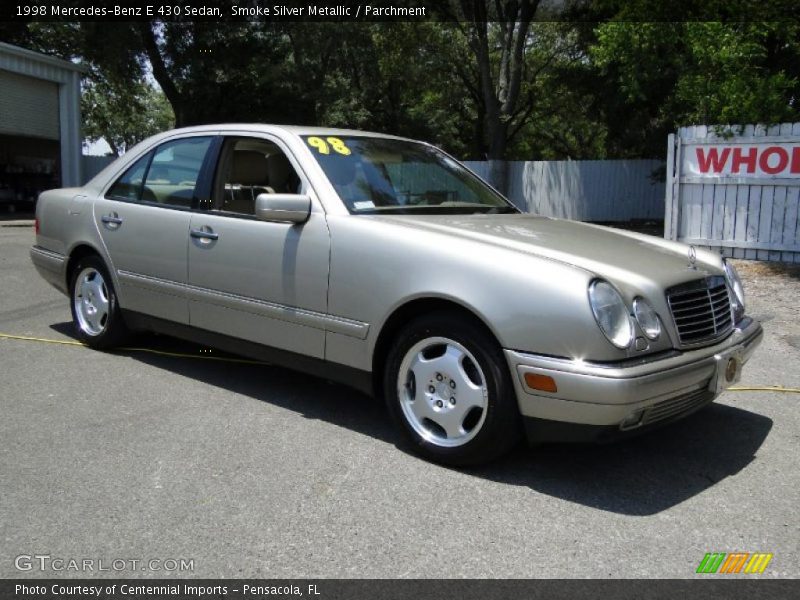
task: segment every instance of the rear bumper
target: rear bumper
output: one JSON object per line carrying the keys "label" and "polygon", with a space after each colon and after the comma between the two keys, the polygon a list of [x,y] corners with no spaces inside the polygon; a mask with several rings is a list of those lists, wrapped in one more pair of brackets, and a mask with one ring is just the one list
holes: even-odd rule
{"label": "rear bumper", "polygon": [[[621,363],[608,364],[592,363],[504,350],[512,373],[519,405],[531,441],[586,441],[628,436],[682,418],[708,404],[726,388],[739,380],[741,369],[763,338],[761,324],[746,317],[729,337],[716,345],[685,352],[674,352]],[[530,388],[524,379],[527,373],[546,375],[556,382],[557,392],[547,392]],[[727,367],[731,367],[733,373],[724,374]]]}
{"label": "rear bumper", "polygon": [[67,293],[65,270],[66,260],[65,256],[38,246],[33,246],[30,251],[30,256],[31,260],[39,274],[49,283],[63,293]]}

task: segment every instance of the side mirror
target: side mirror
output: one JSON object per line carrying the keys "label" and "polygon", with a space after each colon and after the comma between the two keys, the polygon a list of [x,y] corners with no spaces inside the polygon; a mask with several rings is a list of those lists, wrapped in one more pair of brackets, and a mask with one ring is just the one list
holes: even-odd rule
{"label": "side mirror", "polygon": [[255,214],[258,219],[265,221],[275,221],[297,223],[302,223],[309,219],[311,208],[311,200],[308,195],[300,194],[274,194],[264,193],[257,196],[255,204]]}

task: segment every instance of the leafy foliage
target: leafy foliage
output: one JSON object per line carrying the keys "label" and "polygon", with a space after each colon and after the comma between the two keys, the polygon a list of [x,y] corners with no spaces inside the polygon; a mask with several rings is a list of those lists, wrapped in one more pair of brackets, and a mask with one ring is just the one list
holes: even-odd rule
{"label": "leafy foliage", "polygon": [[591,57],[607,83],[605,105],[607,112],[612,155],[657,156],[662,154],[666,134],[681,125],[696,123],[712,124],[775,123],[798,118],[798,78],[800,27],[786,23],[737,23],[703,22],[668,23],[612,22],[597,26],[597,42],[590,47]]}
{"label": "leafy foliage", "polygon": [[798,119],[800,91],[800,26],[795,21],[742,19],[742,3],[714,0],[687,2],[684,22],[668,22],[672,10],[653,0],[597,0],[569,3],[570,21],[546,20],[554,5],[533,0],[443,0],[436,8],[450,20],[418,23],[288,22],[188,22],[0,24],[0,39],[83,63],[89,70],[84,83],[84,128],[90,138],[104,137],[120,152],[145,135],[172,125],[171,109],[176,126],[225,121],[315,124],[375,130],[429,140],[461,158],[564,159],[664,156],[667,133],[685,124],[770,123]]}
{"label": "leafy foliage", "polygon": [[174,114],[163,93],[144,81],[128,82],[113,82],[106,80],[85,82],[81,100],[81,109],[84,116],[83,132],[87,140],[93,142],[104,138],[115,155],[120,155],[140,141],[157,133],[171,128],[174,123]]}

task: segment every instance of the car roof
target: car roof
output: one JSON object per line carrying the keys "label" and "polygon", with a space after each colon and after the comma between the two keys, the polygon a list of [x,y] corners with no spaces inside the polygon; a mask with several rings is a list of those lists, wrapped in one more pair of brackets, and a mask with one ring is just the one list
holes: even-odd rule
{"label": "car roof", "polygon": [[164,133],[187,133],[211,131],[261,131],[268,133],[280,130],[300,136],[311,135],[332,135],[344,137],[360,136],[365,137],[375,137],[411,141],[416,141],[405,137],[368,131],[340,128],[333,128],[314,126],[292,125],[281,125],[258,123],[225,123],[221,124],[211,124],[175,129]]}

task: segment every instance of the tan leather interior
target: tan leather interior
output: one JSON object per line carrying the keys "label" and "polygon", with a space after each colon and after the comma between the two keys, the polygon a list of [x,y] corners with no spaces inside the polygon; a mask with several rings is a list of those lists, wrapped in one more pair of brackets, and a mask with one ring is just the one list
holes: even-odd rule
{"label": "tan leather interior", "polygon": [[231,174],[225,186],[225,199],[223,205],[223,210],[245,214],[255,214],[255,198],[262,193],[270,193],[275,191],[268,184],[269,178],[268,161],[265,155],[259,151],[238,150],[233,153],[231,168]]}
{"label": "tan leather interior", "polygon": [[244,186],[266,186],[268,179],[268,164],[267,159],[263,153],[255,151],[243,150],[236,150],[233,155],[233,160],[231,172],[230,183],[238,184]]}
{"label": "tan leather interior", "polygon": [[277,145],[266,140],[255,138],[230,138],[222,154],[220,168],[220,176],[215,184],[216,207],[222,211],[251,215],[255,215],[255,202],[258,195],[264,193],[299,193],[300,179],[288,158]]}

